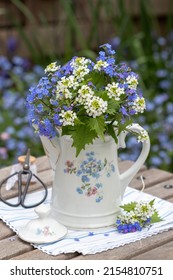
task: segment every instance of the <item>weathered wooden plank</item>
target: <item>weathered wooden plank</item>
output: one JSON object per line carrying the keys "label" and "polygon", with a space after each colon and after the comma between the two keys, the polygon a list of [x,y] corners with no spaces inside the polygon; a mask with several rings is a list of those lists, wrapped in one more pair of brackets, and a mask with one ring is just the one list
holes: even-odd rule
{"label": "weathered wooden plank", "polygon": [[173,203],[173,197],[172,197],[167,200],[172,203]]}
{"label": "weathered wooden plank", "polygon": [[51,169],[50,163],[47,157],[48,156],[41,156],[43,157],[38,157],[36,160],[36,164],[38,173],[42,171]]}
{"label": "weathered wooden plank", "polygon": [[[44,156],[36,158],[36,164],[38,173],[42,171],[51,169],[49,160],[48,160],[47,156]],[[0,181],[4,179],[5,178],[10,175],[12,168],[12,166],[6,166],[8,167],[1,168],[0,171]],[[15,167],[15,164],[14,165]],[[22,169],[22,166],[21,167]]]}
{"label": "weathered wooden plank", "polygon": [[[135,162],[128,160],[124,161],[120,161],[119,159],[118,164],[120,173],[122,173],[131,167],[134,163]],[[142,171],[147,170],[147,168],[144,164],[140,169],[140,172],[144,172]]]}
{"label": "weathered wooden plank", "polygon": [[142,183],[140,179],[138,178],[142,175],[145,179],[144,181],[145,183],[145,187],[148,188],[159,183],[166,181],[170,179],[173,179],[173,174],[166,171],[161,170],[153,168],[151,169],[142,171],[138,172],[138,173],[129,185],[137,189],[141,189],[142,185]]}
{"label": "weathered wooden plank", "polygon": [[35,249],[35,250],[18,255],[10,259],[15,260],[66,260],[71,259],[78,256],[80,254],[76,253],[62,254],[55,256],[50,255],[41,251],[37,249]]}
{"label": "weathered wooden plank", "polygon": [[[151,187],[150,186],[149,192],[151,195],[166,199],[166,200],[173,198],[173,182],[173,178],[169,180],[166,180],[162,182]],[[143,191],[146,192],[148,192],[148,187],[147,189]],[[172,187],[170,187],[171,185]]]}
{"label": "weathered wooden plank", "polygon": [[73,260],[105,260],[103,259],[112,260],[131,259],[131,258],[136,257],[140,254],[147,252],[147,251],[155,248],[158,247],[158,243],[160,246],[172,241],[173,237],[173,230],[169,230],[168,232],[164,232],[157,235],[146,238],[136,242],[132,243],[113,249],[103,252],[91,255],[92,254],[86,255],[80,255],[76,257],[73,258]]}
{"label": "weathered wooden plank", "polygon": [[146,259],[153,260],[173,260],[173,241],[172,241],[163,245],[148,251],[135,257],[133,257],[130,259],[137,260],[148,260]]}
{"label": "weathered wooden plank", "polygon": [[[51,170],[50,167],[49,161],[48,161],[46,156],[45,156],[38,158],[36,161],[37,169],[37,173],[39,174],[43,171],[47,171],[47,172]],[[12,166],[10,166],[0,169],[0,182],[1,182],[6,178],[9,176],[10,176],[12,170]],[[13,189],[11,191],[13,194]],[[21,165],[21,169],[22,171],[22,167]],[[44,177],[44,172],[43,175]],[[15,168],[15,165],[14,166]]]}
{"label": "weathered wooden plank", "polygon": [[[51,170],[44,170],[46,171],[39,172],[38,176],[44,183],[47,187],[48,187],[52,185],[53,175],[53,171]],[[18,195],[18,189],[17,182],[14,187],[9,191],[6,190],[5,184],[2,186],[1,191],[1,196],[2,194],[3,199],[8,199],[14,197]],[[31,183],[29,189],[28,188],[28,193],[33,191],[38,190],[42,188],[42,184],[41,186],[40,182],[36,181],[36,182]]]}
{"label": "weathered wooden plank", "polygon": [[10,237],[14,235],[14,232],[11,230],[13,229],[11,229],[2,221],[0,221],[0,240],[2,240],[2,239]]}
{"label": "weathered wooden plank", "polygon": [[30,251],[34,248],[28,243],[24,242],[16,235],[14,235],[13,238],[7,238],[0,241],[0,259],[3,260],[8,259],[23,253],[27,251]]}

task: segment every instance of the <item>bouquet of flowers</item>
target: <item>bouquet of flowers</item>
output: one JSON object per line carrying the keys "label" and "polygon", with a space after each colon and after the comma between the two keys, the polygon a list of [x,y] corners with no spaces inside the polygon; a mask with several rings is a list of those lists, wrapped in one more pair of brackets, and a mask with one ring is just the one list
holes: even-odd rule
{"label": "bouquet of flowers", "polygon": [[116,224],[118,232],[122,233],[126,233],[140,231],[144,228],[148,228],[154,223],[156,223],[162,221],[162,219],[159,215],[157,210],[155,209],[154,204],[154,199],[148,202],[144,201],[142,201],[136,202],[136,201],[120,206],[123,210],[122,214],[121,215],[117,217]]}
{"label": "bouquet of flowers", "polygon": [[[65,65],[61,66],[54,62],[47,66],[45,70],[45,76],[41,78],[38,84],[30,89],[27,98],[27,107],[29,110],[29,120],[35,124],[40,135],[46,136],[50,138],[58,135],[58,131],[61,131],[61,135],[70,135],[73,140],[73,145],[76,149],[76,156],[84,149],[86,144],[92,143],[95,138],[99,137],[104,140],[105,134],[112,136],[117,144],[117,137],[122,131],[127,130],[133,122],[133,117],[139,113],[143,113],[145,108],[145,101],[138,87],[138,75],[131,70],[125,63],[116,64],[115,52],[109,44],[105,44],[99,47],[101,49],[95,63],[90,59],[83,57],[74,57],[68,62]],[[138,136],[138,140],[141,141],[148,139],[148,133],[144,130]]]}

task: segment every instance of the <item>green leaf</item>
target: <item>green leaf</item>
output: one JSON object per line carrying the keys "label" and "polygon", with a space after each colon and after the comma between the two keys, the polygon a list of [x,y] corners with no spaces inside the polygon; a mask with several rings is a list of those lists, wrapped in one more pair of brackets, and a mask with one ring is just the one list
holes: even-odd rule
{"label": "green leaf", "polygon": [[151,223],[156,223],[164,220],[160,218],[158,213],[155,209],[155,211],[151,217]]}
{"label": "green leaf", "polygon": [[105,120],[104,122],[104,117],[102,116],[101,116],[94,118],[90,118],[88,122],[88,124],[90,131],[93,131],[94,129],[94,131],[104,142],[104,135],[106,127]]}
{"label": "green leaf", "polygon": [[62,129],[62,136],[65,135],[71,135],[72,131],[75,129],[74,126],[66,125],[68,126],[63,126]]}
{"label": "green leaf", "polygon": [[111,136],[112,136],[112,137],[115,141],[116,144],[118,144],[118,139],[115,132],[114,128],[112,124],[108,124],[107,127],[107,134]]}
{"label": "green leaf", "polygon": [[85,149],[85,145],[88,144],[92,144],[94,139],[97,137],[96,131],[87,129],[86,125],[80,124],[80,125],[64,127],[62,129],[62,135],[71,135],[72,140],[73,138],[73,142],[72,146],[76,148],[76,156],[78,156],[82,149]]}
{"label": "green leaf", "polygon": [[121,208],[128,212],[133,211],[135,208],[137,204],[137,202],[133,202],[126,204],[122,206],[120,206]]}
{"label": "green leaf", "polygon": [[111,99],[106,102],[108,102],[108,106],[106,112],[111,115],[113,115],[118,112],[119,104],[115,102],[117,101]]}
{"label": "green leaf", "polygon": [[97,88],[101,88],[103,85],[104,87],[105,79],[104,73],[95,71],[94,71],[90,73],[90,79],[89,77],[88,81],[92,81],[92,82]]}
{"label": "green leaf", "polygon": [[155,199],[154,199],[149,202],[150,206],[153,206],[154,204]]}
{"label": "green leaf", "polygon": [[127,126],[131,125],[133,121],[130,119],[128,120],[124,123],[119,122],[118,131],[118,135],[123,131],[125,130]]}
{"label": "green leaf", "polygon": [[74,124],[77,125],[84,124],[82,125],[86,124],[79,119],[79,118],[77,118],[74,120]]}

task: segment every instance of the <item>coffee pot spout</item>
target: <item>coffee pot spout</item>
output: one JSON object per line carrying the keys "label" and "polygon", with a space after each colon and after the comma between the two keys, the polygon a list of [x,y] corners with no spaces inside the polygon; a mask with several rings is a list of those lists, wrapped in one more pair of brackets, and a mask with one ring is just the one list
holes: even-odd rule
{"label": "coffee pot spout", "polygon": [[54,172],[56,169],[56,167],[60,153],[60,145],[58,137],[55,137],[50,139],[44,136],[40,136],[41,141],[43,145],[44,150],[50,162],[51,167]]}
{"label": "coffee pot spout", "polygon": [[[60,145],[59,138],[56,136],[52,138],[49,138],[45,136],[40,136],[41,141],[45,152],[49,160],[52,170],[55,171],[56,169],[56,167],[60,153]],[[36,131],[38,130],[38,126],[37,125],[33,123],[33,126]]]}

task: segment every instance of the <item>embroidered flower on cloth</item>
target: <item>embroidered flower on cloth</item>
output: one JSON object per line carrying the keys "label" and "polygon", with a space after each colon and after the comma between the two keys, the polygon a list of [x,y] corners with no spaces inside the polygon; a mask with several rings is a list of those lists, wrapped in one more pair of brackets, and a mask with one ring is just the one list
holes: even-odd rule
{"label": "embroidered flower on cloth", "polygon": [[157,211],[154,207],[154,198],[152,201],[148,202],[142,201],[136,202],[132,202],[128,204],[126,204],[120,207],[123,209],[123,213],[117,217],[116,224],[118,232],[122,233],[126,233],[140,231],[144,228],[146,227],[150,227],[152,223],[154,223],[162,221]]}

